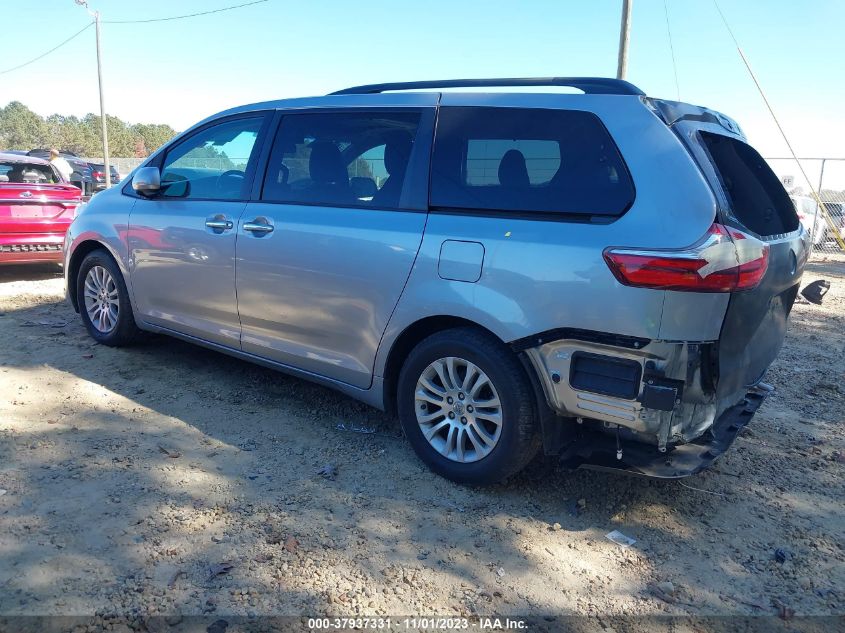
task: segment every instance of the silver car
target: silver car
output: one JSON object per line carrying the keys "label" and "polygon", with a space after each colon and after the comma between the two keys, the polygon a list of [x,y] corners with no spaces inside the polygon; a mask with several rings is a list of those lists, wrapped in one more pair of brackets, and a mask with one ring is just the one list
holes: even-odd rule
{"label": "silver car", "polygon": [[[703,469],[726,450],[772,388],[760,382],[781,345],[810,244],[784,188],[732,119],[705,108],[647,97],[628,82],[597,78],[459,80],[363,86],[322,97],[284,100],[238,107],[206,119],[164,146],[128,177],[125,184],[97,195],[71,225],[65,244],[67,295],[93,338],[105,345],[127,345],[142,330],[167,334],[336,388],[375,407],[395,412],[415,452],[434,472],[458,482],[480,484],[499,481],[523,469],[541,450],[573,466],[616,469],[656,477],[683,477]],[[584,94],[518,92],[520,86],[571,86]],[[487,86],[510,86],[514,92],[483,92]]]}

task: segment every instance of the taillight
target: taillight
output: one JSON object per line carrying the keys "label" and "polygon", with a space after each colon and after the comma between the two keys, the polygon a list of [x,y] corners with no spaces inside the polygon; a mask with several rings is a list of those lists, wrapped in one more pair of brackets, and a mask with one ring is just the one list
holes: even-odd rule
{"label": "taillight", "polygon": [[678,250],[653,250],[622,248],[610,248],[605,250],[604,257],[612,272],[620,283],[629,286],[681,291],[704,292],[729,292],[754,288],[760,283],[767,269],[769,249],[768,245],[754,237],[739,230],[714,223],[700,241],[690,247]]}

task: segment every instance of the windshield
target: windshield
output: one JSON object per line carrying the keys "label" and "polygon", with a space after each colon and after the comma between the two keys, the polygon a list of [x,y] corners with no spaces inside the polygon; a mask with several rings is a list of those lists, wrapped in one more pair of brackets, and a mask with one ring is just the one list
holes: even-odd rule
{"label": "windshield", "polygon": [[0,184],[5,183],[15,183],[36,184],[59,183],[60,179],[54,169],[49,165],[22,162],[0,161]]}

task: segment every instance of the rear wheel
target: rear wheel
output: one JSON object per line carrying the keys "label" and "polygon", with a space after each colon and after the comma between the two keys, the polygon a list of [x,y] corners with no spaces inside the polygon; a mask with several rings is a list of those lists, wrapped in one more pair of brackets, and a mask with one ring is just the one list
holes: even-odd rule
{"label": "rear wheel", "polygon": [[500,481],[522,469],[536,454],[540,446],[532,389],[525,371],[511,351],[496,338],[473,328],[459,328],[435,334],[419,343],[406,360],[399,377],[397,398],[400,419],[405,433],[418,456],[437,474],[459,483],[488,484]]}
{"label": "rear wheel", "polygon": [[81,264],[77,278],[77,301],[83,322],[92,338],[100,343],[111,346],[120,346],[128,344],[135,340],[139,332],[134,320],[127,290],[120,270],[110,255],[105,250],[95,250],[87,255]]}

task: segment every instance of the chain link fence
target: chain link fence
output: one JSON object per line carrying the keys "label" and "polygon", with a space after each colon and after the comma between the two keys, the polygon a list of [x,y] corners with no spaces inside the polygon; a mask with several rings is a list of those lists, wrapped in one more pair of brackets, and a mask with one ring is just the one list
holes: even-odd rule
{"label": "chain link fence", "polygon": [[[116,168],[122,177],[126,175],[143,162],[147,158],[122,158],[110,157],[110,165]],[[90,163],[99,164],[104,164],[102,157],[80,157],[80,159]]]}
{"label": "chain link fence", "polygon": [[[775,157],[766,159],[789,193],[801,221],[812,237],[813,254],[817,256],[834,255],[845,256],[845,158],[798,158],[799,165],[794,158]],[[818,195],[818,201],[813,193],[813,188]],[[804,173],[809,181],[804,178]]]}

